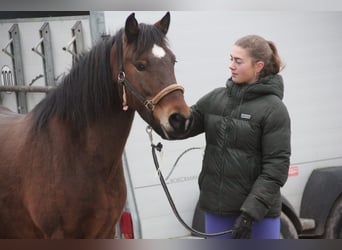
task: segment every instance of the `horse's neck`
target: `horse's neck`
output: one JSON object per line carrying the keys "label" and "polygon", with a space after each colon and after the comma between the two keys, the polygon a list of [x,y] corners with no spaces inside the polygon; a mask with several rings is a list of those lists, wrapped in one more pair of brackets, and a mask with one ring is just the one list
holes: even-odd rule
{"label": "horse's neck", "polygon": [[94,165],[98,164],[105,168],[111,168],[114,163],[120,161],[122,156],[123,150],[127,140],[131,127],[134,115],[134,111],[130,111],[124,112],[120,111],[108,117],[94,122],[86,128],[79,130],[75,128],[71,130],[71,126],[64,121],[56,119],[52,119],[48,127],[47,133],[40,134],[44,139],[42,140],[41,147],[44,147],[44,143],[50,143],[52,148],[57,146],[60,148],[60,152],[50,152],[59,155],[66,151],[70,154],[82,155],[85,156],[77,160],[84,160],[83,165],[91,164]]}
{"label": "horse's neck", "polygon": [[111,117],[107,122],[103,122],[95,123],[92,127],[87,129],[86,152],[90,155],[95,155],[92,159],[97,167],[99,171],[106,175],[107,174],[106,178],[111,179],[119,172],[117,171],[122,171],[122,156],[123,152],[131,127],[133,120],[134,115],[134,111],[129,111],[127,112],[122,112],[118,113],[115,117]]}
{"label": "horse's neck", "polygon": [[105,120],[96,122],[92,125],[86,129],[87,143],[86,141],[87,147],[92,148],[94,143],[98,144],[102,149],[106,148],[115,151],[120,151],[122,152],[128,137],[131,127],[134,115],[134,111],[129,111],[127,112],[120,112],[114,116],[110,117]]}

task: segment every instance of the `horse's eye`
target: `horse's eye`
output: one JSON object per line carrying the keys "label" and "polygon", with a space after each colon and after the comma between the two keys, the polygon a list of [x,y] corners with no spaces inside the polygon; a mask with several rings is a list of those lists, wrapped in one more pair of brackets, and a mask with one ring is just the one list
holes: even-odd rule
{"label": "horse's eye", "polygon": [[144,71],[146,68],[145,64],[141,63],[142,62],[137,62],[135,65],[136,69],[139,71]]}

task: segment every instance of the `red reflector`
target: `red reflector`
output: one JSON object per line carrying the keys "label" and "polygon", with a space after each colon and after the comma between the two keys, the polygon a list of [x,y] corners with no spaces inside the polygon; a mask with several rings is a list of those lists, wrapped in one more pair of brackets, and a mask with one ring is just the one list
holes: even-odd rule
{"label": "red reflector", "polygon": [[129,212],[123,212],[121,216],[120,223],[121,237],[124,239],[134,239],[133,227],[131,215]]}
{"label": "red reflector", "polygon": [[288,175],[289,177],[298,176],[299,174],[299,170],[298,166],[297,166],[293,165],[295,166],[290,166],[289,169]]}

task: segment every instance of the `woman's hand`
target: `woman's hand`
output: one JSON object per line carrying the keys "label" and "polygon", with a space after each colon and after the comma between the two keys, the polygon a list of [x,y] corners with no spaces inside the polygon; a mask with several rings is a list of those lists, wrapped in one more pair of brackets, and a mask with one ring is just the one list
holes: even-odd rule
{"label": "woman's hand", "polygon": [[232,238],[235,239],[250,239],[251,237],[251,235],[253,220],[248,214],[244,213],[242,213],[237,219],[234,225],[232,233]]}

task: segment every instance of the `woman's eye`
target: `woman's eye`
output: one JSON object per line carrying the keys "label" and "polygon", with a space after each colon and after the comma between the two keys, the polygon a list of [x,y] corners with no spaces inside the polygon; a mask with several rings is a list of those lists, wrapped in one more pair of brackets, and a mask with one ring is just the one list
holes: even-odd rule
{"label": "woman's eye", "polygon": [[143,63],[136,63],[135,67],[136,67],[138,71],[143,71],[147,68],[146,67]]}

